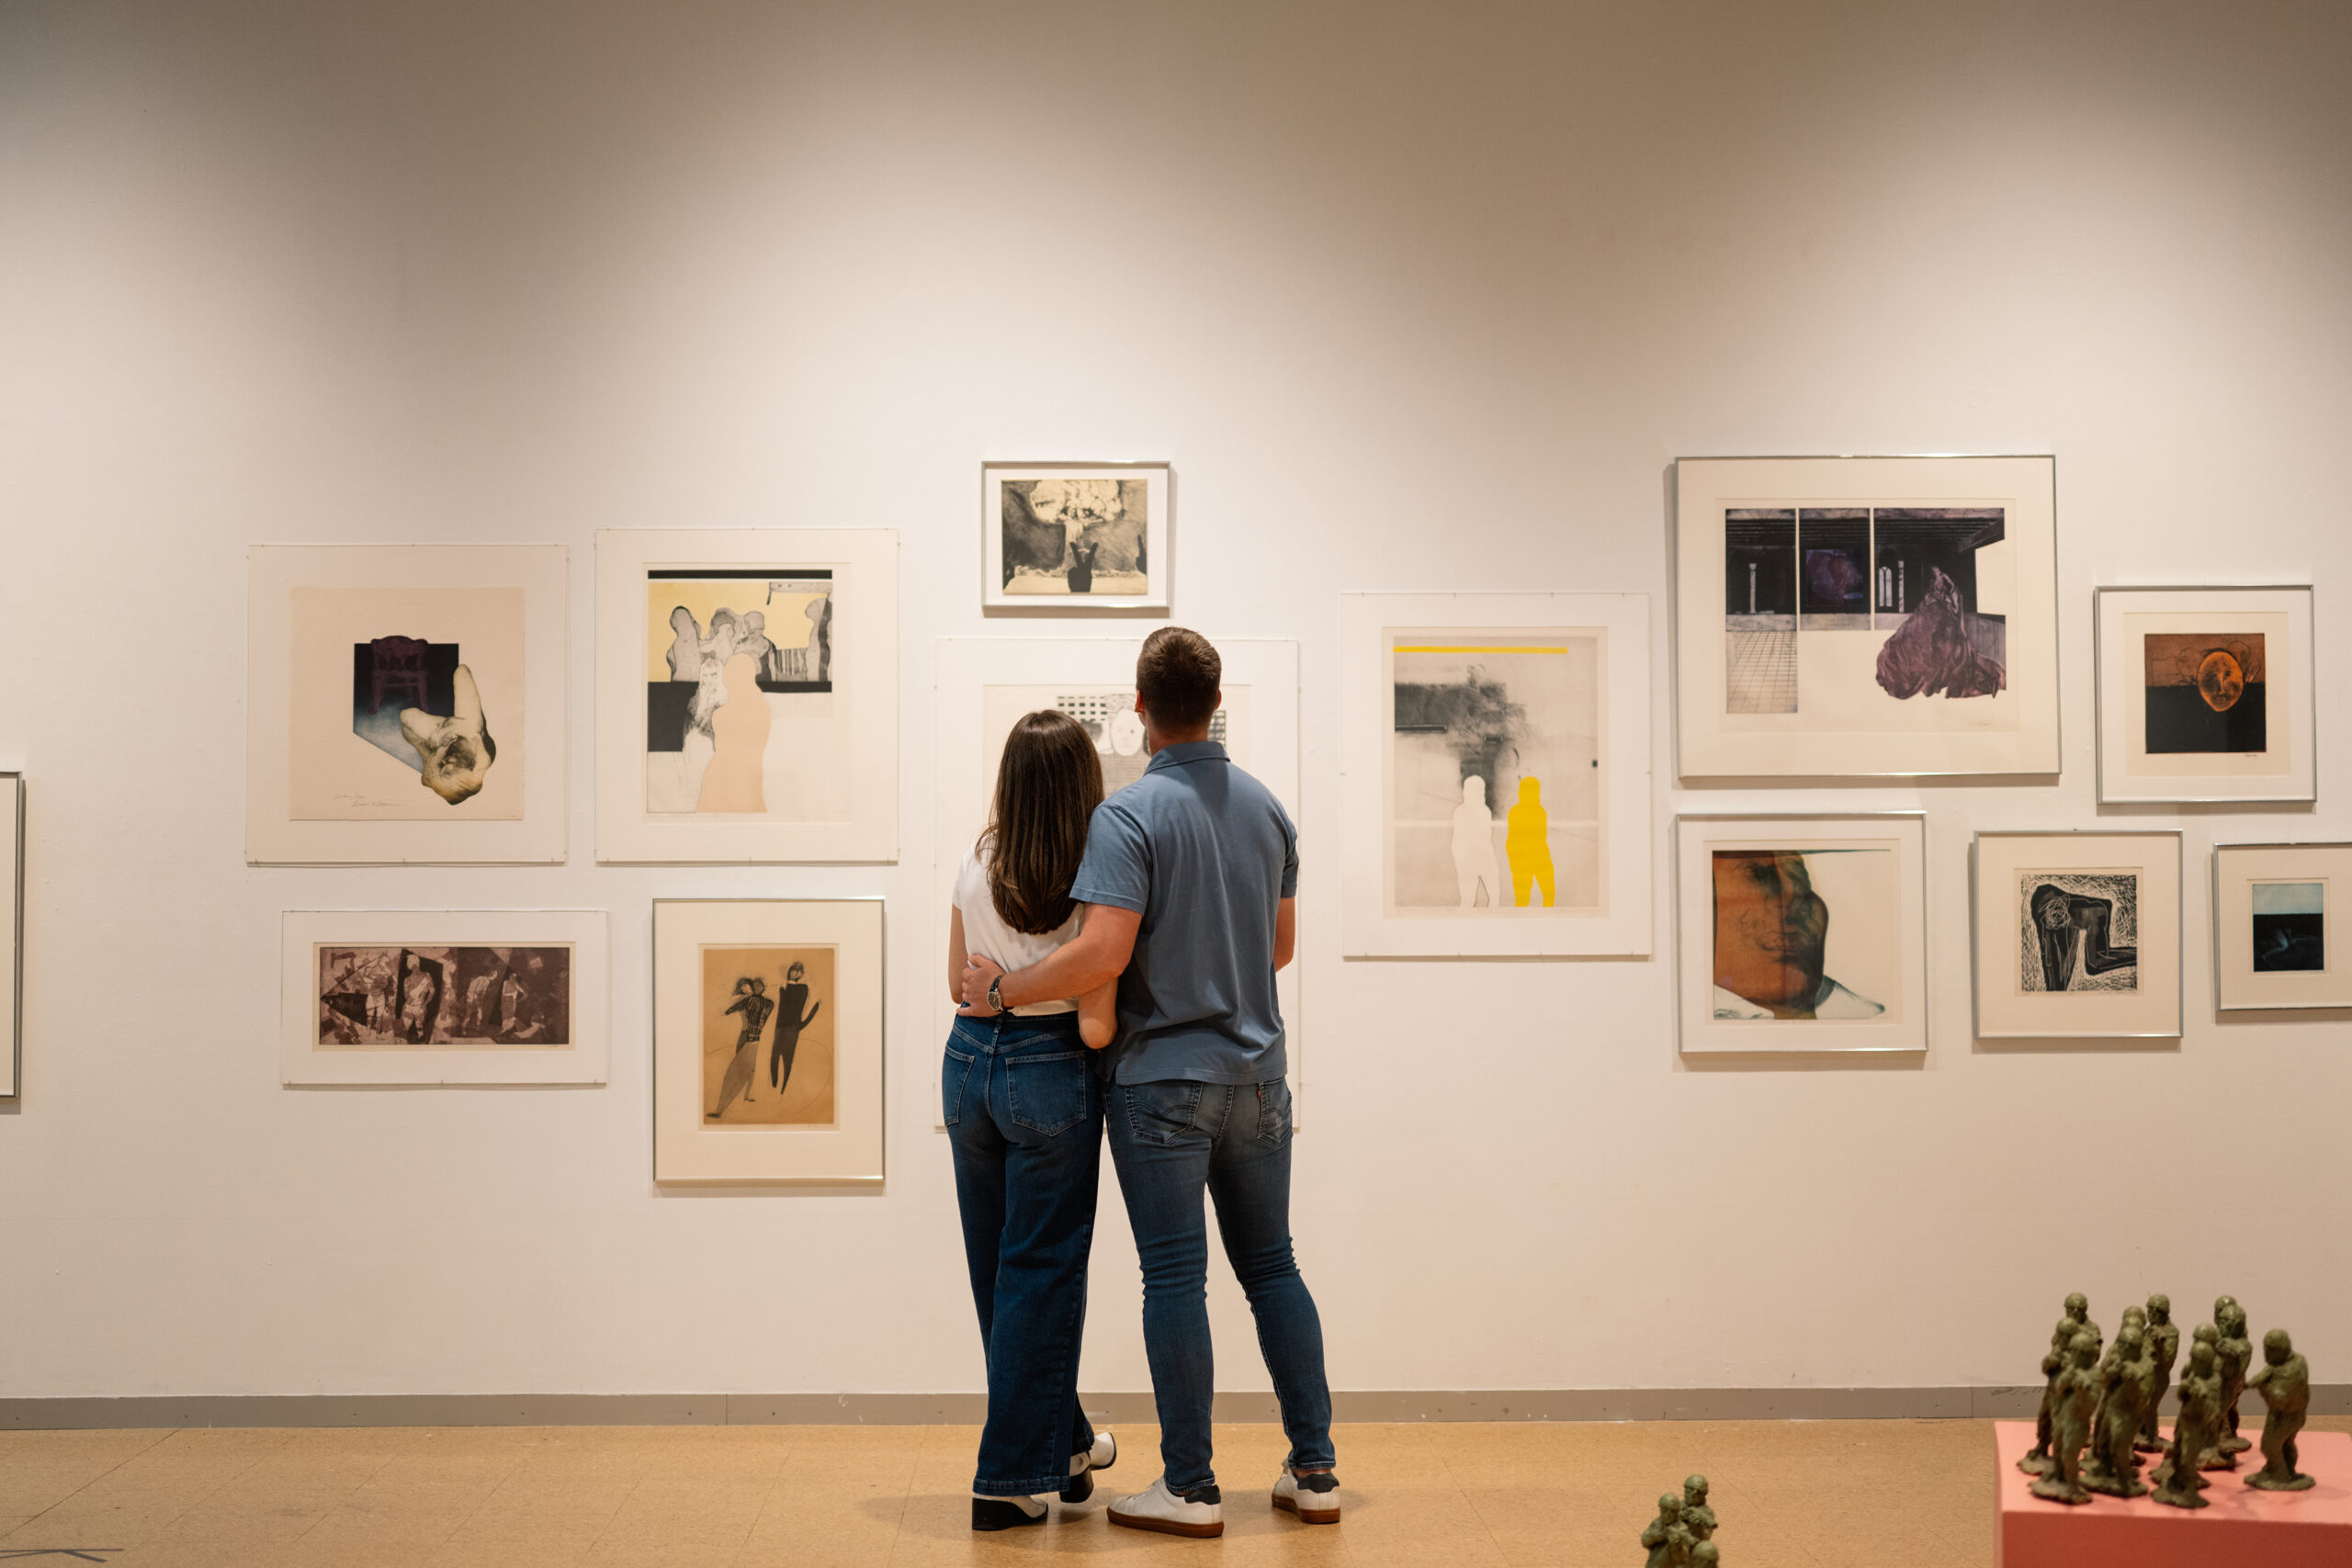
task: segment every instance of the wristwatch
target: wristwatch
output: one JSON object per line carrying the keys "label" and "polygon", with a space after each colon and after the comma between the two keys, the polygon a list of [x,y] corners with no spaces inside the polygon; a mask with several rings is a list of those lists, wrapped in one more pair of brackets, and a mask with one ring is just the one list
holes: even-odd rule
{"label": "wristwatch", "polygon": [[999,987],[1002,977],[1001,974],[992,978],[988,988],[988,1001],[998,1015],[1002,1015],[1009,1010],[1001,1000]]}

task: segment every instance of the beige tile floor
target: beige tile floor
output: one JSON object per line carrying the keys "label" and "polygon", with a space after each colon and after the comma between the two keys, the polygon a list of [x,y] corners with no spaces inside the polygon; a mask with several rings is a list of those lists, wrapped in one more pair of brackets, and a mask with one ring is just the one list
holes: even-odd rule
{"label": "beige tile floor", "polygon": [[[1993,1562],[1991,1438],[1986,1422],[1917,1422],[1350,1425],[1336,1433],[1347,1518],[1339,1528],[1304,1527],[1267,1507],[1264,1493],[1284,1451],[1278,1428],[1238,1425],[1216,1430],[1228,1528],[1221,1542],[1189,1541],[1110,1528],[1097,1501],[1034,1531],[976,1537],[967,1528],[975,1427],[737,1427],[0,1432],[0,1562],[62,1568],[86,1558],[22,1555],[42,1548],[92,1548],[96,1561],[148,1568],[917,1568],[933,1564],[1018,1564],[1058,1556],[1116,1563],[1611,1565],[1639,1563],[1638,1538],[1660,1495],[1694,1469],[1710,1475],[1730,1568],[1981,1568]],[[1156,1472],[1151,1428],[1125,1427],[1122,1461],[1103,1488],[1141,1486]],[[2313,1427],[2351,1431],[2338,1417]]]}

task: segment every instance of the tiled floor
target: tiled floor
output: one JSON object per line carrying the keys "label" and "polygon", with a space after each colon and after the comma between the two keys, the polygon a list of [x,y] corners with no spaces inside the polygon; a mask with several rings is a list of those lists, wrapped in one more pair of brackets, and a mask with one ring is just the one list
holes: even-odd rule
{"label": "tiled floor", "polygon": [[[1058,1556],[1095,1561],[1280,1564],[1623,1565],[1640,1562],[1638,1537],[1660,1495],[1694,1469],[1711,1476],[1724,1559],[1736,1568],[1981,1568],[1993,1562],[1992,1438],[1982,1421],[1349,1426],[1337,1433],[1347,1517],[1339,1528],[1304,1527],[1267,1507],[1264,1495],[1284,1450],[1274,1427],[1218,1428],[1228,1532],[1214,1544],[1114,1529],[1101,1516],[1105,1494],[1147,1483],[1155,1472],[1150,1428],[1124,1428],[1125,1455],[1092,1505],[1063,1510],[1044,1529],[976,1538],[967,1528],[974,1427],[821,1427],[308,1429],[0,1432],[0,1562],[63,1566],[88,1560],[146,1568],[817,1568],[1028,1562]],[[40,1548],[82,1548],[87,1556],[27,1555]]]}
{"label": "tiled floor", "polygon": [[1797,709],[1797,632],[1791,630],[1758,630],[1726,629],[1726,712],[1739,714],[1794,713]]}

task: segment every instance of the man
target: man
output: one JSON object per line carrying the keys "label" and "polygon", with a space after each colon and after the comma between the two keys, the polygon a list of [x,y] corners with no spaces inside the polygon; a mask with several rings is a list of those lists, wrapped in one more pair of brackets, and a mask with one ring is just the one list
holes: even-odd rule
{"label": "man", "polygon": [[1714,851],[1713,871],[1715,934],[1713,1014],[1716,1019],[1865,1019],[1883,1014],[1883,1005],[1849,989],[1824,972],[1829,909],[1815,890],[1803,852]]}
{"label": "man", "polygon": [[1081,934],[1034,966],[1010,974],[975,958],[963,979],[967,1012],[983,1013],[1086,992],[1117,976],[1120,1032],[1108,1117],[1111,1149],[1143,1265],[1145,1337],[1162,1433],[1163,1475],[1146,1492],[1117,1500],[1109,1512],[1114,1524],[1198,1538],[1222,1535],[1221,1496],[1212,1467],[1213,1350],[1205,1302],[1207,1247],[1203,1192],[1215,1201],[1225,1251],[1250,1300],[1291,1446],[1272,1502],[1307,1523],[1337,1523],[1340,1514],[1319,1316],[1295,1263],[1288,1218],[1292,1131],[1283,1031],[1274,977],[1295,953],[1295,831],[1280,804],[1207,737],[1220,697],[1221,660],[1204,637],[1170,626],[1147,638],[1136,668],[1136,704],[1151,761],[1142,778],[1097,807],[1072,896],[1085,909]]}

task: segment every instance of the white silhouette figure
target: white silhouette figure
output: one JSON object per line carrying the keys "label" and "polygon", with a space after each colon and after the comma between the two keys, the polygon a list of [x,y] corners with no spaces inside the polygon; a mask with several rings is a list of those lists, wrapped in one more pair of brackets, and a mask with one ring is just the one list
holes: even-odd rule
{"label": "white silhouette figure", "polygon": [[1501,881],[1494,840],[1492,814],[1486,802],[1486,784],[1483,778],[1475,774],[1463,780],[1463,802],[1453,811],[1452,849],[1462,908],[1475,908],[1480,881],[1485,883],[1488,908],[1499,907]]}

